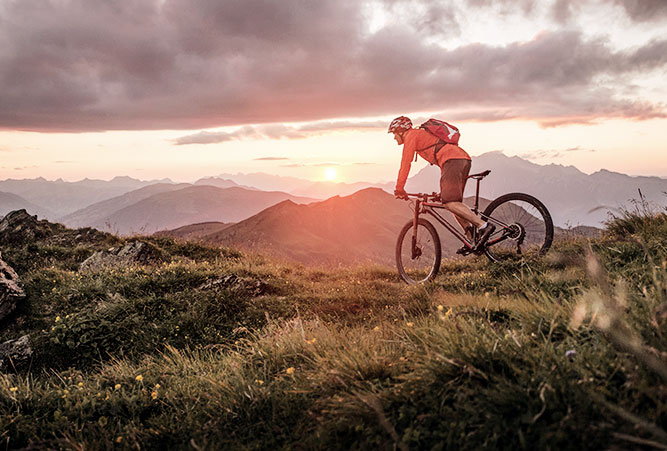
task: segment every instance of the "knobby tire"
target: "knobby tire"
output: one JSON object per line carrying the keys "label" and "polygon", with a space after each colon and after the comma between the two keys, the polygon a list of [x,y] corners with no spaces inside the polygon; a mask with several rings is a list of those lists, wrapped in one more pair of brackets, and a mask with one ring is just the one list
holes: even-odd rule
{"label": "knobby tire", "polygon": [[410,221],[404,226],[399,234],[396,246],[396,261],[399,274],[403,281],[411,285],[428,282],[434,279],[438,273],[441,261],[441,246],[438,234],[434,226],[425,219],[419,218],[417,229],[417,244],[423,254],[419,257],[413,259],[411,254],[412,242],[412,231],[414,222]]}

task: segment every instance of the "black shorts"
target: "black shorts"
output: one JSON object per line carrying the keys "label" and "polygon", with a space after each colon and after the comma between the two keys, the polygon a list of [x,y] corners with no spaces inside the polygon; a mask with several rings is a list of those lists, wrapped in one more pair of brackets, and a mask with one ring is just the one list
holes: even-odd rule
{"label": "black shorts", "polygon": [[442,167],[441,172],[440,186],[441,190],[441,199],[443,203],[452,202],[461,202],[463,199],[463,194],[468,175],[471,167],[471,161],[466,159],[450,159],[445,162]]}

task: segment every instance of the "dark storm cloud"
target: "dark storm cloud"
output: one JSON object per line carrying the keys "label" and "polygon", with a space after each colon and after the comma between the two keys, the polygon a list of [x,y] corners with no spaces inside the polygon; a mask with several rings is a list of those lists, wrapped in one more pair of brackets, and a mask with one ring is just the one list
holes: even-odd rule
{"label": "dark storm cloud", "polygon": [[[664,116],[664,105],[628,100],[619,94],[633,85],[627,78],[638,70],[648,71],[665,67],[666,41],[653,42],[630,52],[616,52],[601,40],[586,40],[580,33],[568,31],[544,33],[530,42],[499,47],[472,43],[452,50],[423,42],[424,35],[458,33],[457,15],[467,13],[446,8],[442,1],[386,1],[390,12],[411,4],[420,5],[402,20],[392,20],[374,34],[367,31],[362,1],[350,0],[325,1],[288,0],[198,0],[23,0],[0,2],[0,80],[3,90],[0,106],[0,128],[48,131],[78,131],[128,129],[198,129],[234,125],[325,120],[329,118],[393,115],[411,111],[466,111],[470,118],[515,117],[537,119],[547,126],[610,117],[650,118]],[[317,131],[278,125],[244,127],[233,133],[204,132],[177,139],[177,144],[222,142],[237,139],[272,138],[300,138]],[[664,15],[664,1],[607,0],[624,7],[634,20]],[[492,7],[488,0],[470,0],[477,15]],[[519,9],[532,14],[533,2],[524,0]],[[512,2],[504,0],[492,4],[509,9]]]}

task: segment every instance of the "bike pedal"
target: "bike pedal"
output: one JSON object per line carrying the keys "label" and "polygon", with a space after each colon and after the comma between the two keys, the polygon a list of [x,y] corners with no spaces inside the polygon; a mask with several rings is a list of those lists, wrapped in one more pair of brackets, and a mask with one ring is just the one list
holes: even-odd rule
{"label": "bike pedal", "polygon": [[468,254],[472,253],[472,249],[471,249],[466,246],[464,246],[456,250],[456,254],[465,256],[466,255],[470,255]]}

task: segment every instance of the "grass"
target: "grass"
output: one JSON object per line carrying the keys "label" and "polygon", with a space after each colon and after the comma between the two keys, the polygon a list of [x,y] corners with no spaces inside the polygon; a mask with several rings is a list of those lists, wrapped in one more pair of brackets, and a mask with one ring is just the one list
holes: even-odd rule
{"label": "grass", "polygon": [[[223,249],[164,239],[144,238],[169,258],[155,265],[103,269],[93,273],[78,273],[78,265],[95,251],[121,243],[107,234],[77,244],[52,235],[34,244],[40,252],[29,252],[25,243],[3,244],[3,259],[19,268],[28,296],[0,333],[0,341],[30,333],[36,352],[29,367],[0,376],[0,446],[73,449],[93,448],[194,449],[242,448],[379,449],[535,449],[661,448],[667,446],[667,393],[664,376],[667,326],[667,224],[661,215],[627,215],[611,220],[603,237],[590,241],[569,239],[556,243],[549,257],[537,262],[492,264],[478,258],[446,262],[432,285],[414,287],[403,286],[392,268],[368,267],[327,270],[284,264]],[[58,250],[44,251],[59,240]]]}

